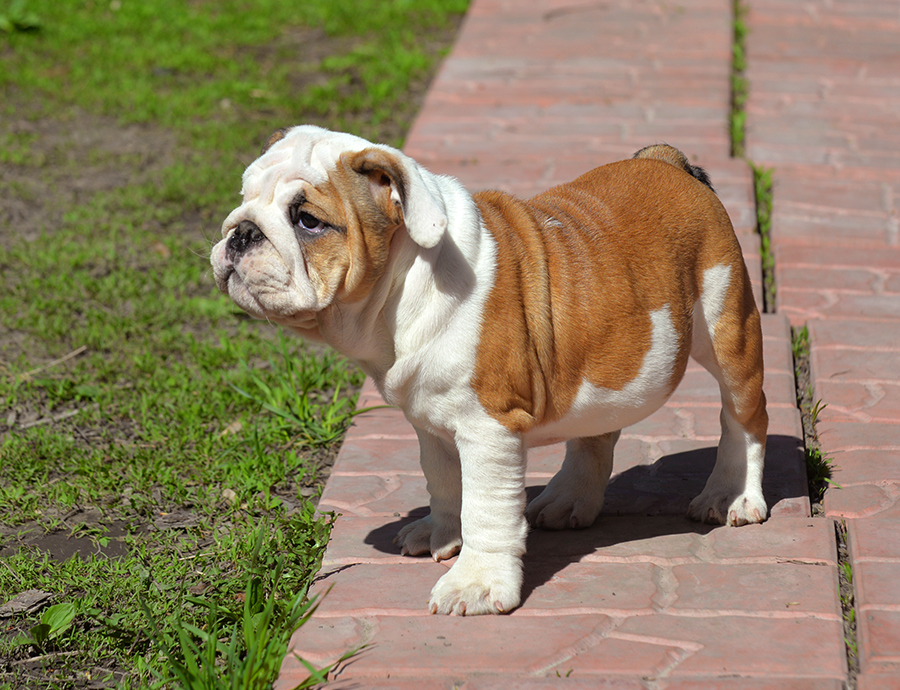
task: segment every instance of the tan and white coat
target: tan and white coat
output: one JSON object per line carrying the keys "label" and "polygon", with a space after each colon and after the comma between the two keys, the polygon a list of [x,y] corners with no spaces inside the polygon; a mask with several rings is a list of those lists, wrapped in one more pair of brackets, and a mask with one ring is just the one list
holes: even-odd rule
{"label": "tan and white coat", "polygon": [[[403,554],[431,553],[438,561],[460,553],[457,563],[435,584],[429,606],[433,612],[465,614],[507,612],[519,605],[527,524],[550,529],[590,526],[600,512],[619,431],[657,410],[676,388],[691,355],[715,376],[722,391],[722,433],[716,465],[704,490],[690,505],[691,518],[732,525],[764,521],[767,510],[761,488],[767,421],[764,398],[760,322],[741,253],[727,214],[711,189],[694,177],[682,154],[669,147],[650,147],[636,159],[606,165],[524,202],[500,191],[470,195],[455,179],[431,174],[397,150],[345,134],[304,126],[277,132],[244,175],[243,203],[229,215],[211,257],[216,281],[245,311],[330,344],[359,363],[389,402],[400,407],[417,431],[431,503],[431,515],[403,528],[396,538]],[[525,507],[524,479],[527,448],[566,440],[564,465],[540,495]]]}

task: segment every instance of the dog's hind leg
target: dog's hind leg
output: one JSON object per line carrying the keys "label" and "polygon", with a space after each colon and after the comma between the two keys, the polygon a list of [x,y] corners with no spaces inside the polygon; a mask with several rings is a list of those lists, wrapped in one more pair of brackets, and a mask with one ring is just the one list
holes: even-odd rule
{"label": "dog's hind leg", "polygon": [[691,355],[717,379],[722,399],[721,425],[722,431],[715,466],[702,492],[691,502],[688,512],[690,518],[706,522],[733,525],[762,522],[766,519],[767,509],[762,490],[762,480],[768,420],[763,389],[763,362],[760,318],[755,306],[746,272],[734,276],[736,265],[722,264],[704,272],[702,295],[695,306]]}
{"label": "dog's hind leg", "polygon": [[562,467],[539,496],[529,503],[526,509],[526,517],[532,526],[549,529],[584,528],[591,526],[602,509],[605,490],[610,478],[613,465],[613,451],[621,431],[593,437],[573,439],[567,442],[566,455]]}

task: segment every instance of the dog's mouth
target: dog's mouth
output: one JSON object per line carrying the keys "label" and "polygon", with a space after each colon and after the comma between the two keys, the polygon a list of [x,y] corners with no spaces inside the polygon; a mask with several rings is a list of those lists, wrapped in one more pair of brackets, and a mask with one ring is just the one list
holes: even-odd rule
{"label": "dog's mouth", "polygon": [[237,270],[234,263],[224,265],[221,277],[217,276],[217,283],[220,290],[225,293],[242,309],[258,319],[268,319],[269,315],[263,305]]}
{"label": "dog's mouth", "polygon": [[318,328],[317,313],[314,309],[296,307],[310,304],[310,295],[304,295],[302,290],[292,277],[293,272],[281,261],[277,259],[277,253],[261,251],[266,237],[260,233],[240,233],[235,241],[236,230],[230,234],[213,248],[211,260],[215,281],[219,290],[228,295],[236,305],[253,317],[297,329],[308,330]]}

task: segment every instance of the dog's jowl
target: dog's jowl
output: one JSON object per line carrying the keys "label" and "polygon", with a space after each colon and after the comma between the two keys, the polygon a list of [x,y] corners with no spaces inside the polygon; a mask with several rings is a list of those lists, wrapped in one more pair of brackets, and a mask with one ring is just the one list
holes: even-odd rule
{"label": "dog's jowl", "polygon": [[[703,172],[670,146],[652,146],[637,153],[634,159],[608,164],[526,201],[497,191],[470,195],[455,179],[431,174],[396,149],[307,125],[277,132],[243,176],[243,203],[227,217],[211,258],[217,285],[251,314],[328,343],[357,362],[374,381],[386,401],[401,408],[417,431],[430,497],[430,515],[401,529],[396,541],[404,554],[459,559],[431,590],[431,612],[473,614],[508,612],[519,605],[527,524],[547,529],[590,527],[601,511],[619,431],[656,411],[676,389],[690,355],[713,374],[722,390],[722,433],[715,467],[702,493],[689,505],[690,518],[729,525],[762,522],[768,514],[761,487],[767,425],[760,322],[741,252],[728,217]],[[564,441],[568,444],[563,465],[541,494],[525,507],[526,449]]]}

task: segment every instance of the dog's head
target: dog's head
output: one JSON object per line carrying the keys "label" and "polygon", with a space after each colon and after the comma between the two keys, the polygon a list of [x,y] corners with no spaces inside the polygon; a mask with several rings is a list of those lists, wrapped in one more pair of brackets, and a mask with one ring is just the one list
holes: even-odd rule
{"label": "dog's head", "polygon": [[301,126],[275,132],[266,144],[261,156],[246,169],[243,178],[243,203],[224,220],[221,240],[213,249],[211,259],[218,287],[251,315],[300,329],[316,329],[318,313],[334,304],[363,301],[389,268],[392,241],[398,233],[405,233],[418,247],[431,248],[440,242],[448,223],[443,201],[432,176],[398,150],[349,135],[310,126]]}

